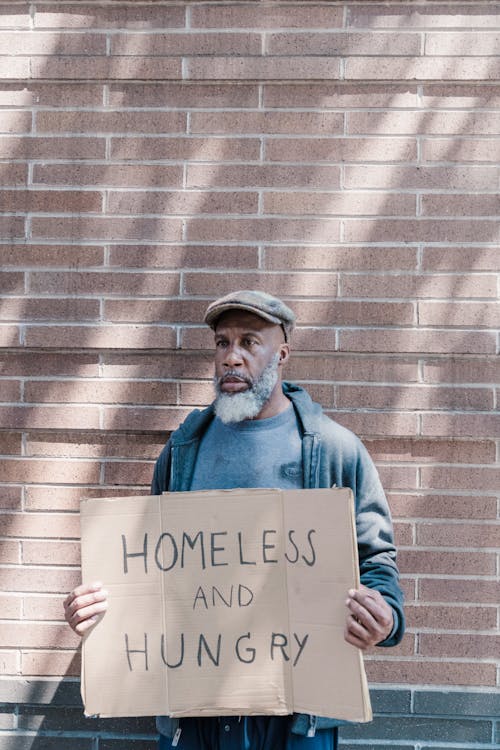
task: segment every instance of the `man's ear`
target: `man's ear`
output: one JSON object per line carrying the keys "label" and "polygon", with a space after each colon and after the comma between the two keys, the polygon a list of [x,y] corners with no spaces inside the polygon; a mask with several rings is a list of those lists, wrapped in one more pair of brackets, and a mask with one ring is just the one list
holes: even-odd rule
{"label": "man's ear", "polygon": [[279,353],[279,357],[278,366],[283,366],[288,361],[290,354],[290,348],[288,343],[284,342],[280,345]]}

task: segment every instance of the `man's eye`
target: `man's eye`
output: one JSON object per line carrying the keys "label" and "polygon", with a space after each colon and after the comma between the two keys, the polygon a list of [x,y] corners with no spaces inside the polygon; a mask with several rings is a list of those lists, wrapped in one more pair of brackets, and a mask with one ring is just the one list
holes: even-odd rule
{"label": "man's eye", "polygon": [[222,340],[218,340],[220,341],[216,341],[215,345],[217,348],[221,348],[226,346],[226,342]]}
{"label": "man's eye", "polygon": [[256,344],[256,341],[253,339],[248,338],[243,341],[243,345],[247,347],[250,347]]}

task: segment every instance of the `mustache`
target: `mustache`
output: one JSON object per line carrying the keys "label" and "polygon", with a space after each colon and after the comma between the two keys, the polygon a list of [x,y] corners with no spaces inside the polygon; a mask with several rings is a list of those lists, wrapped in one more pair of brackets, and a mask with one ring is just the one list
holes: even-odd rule
{"label": "mustache", "polygon": [[230,379],[236,379],[247,384],[251,388],[254,384],[252,379],[248,377],[243,375],[239,372],[234,370],[229,370],[224,373],[221,377],[217,379],[217,384],[220,385]]}

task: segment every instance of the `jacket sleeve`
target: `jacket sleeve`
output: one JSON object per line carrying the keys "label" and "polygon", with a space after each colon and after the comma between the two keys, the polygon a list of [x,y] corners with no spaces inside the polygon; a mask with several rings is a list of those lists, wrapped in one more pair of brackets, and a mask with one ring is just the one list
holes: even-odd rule
{"label": "jacket sleeve", "polygon": [[151,485],[151,495],[159,495],[168,490],[168,486],[170,473],[170,439],[164,447],[157,460],[154,469]]}
{"label": "jacket sleeve", "polygon": [[400,642],[404,634],[405,624],[403,605],[403,595],[399,581],[399,573],[396,560],[396,549],[394,544],[392,523],[389,507],[376,468],[364,445],[359,441],[357,447],[357,455],[355,475],[355,485],[356,523],[361,584],[379,591],[393,610],[394,626],[390,636],[378,645],[385,646],[393,646]]}

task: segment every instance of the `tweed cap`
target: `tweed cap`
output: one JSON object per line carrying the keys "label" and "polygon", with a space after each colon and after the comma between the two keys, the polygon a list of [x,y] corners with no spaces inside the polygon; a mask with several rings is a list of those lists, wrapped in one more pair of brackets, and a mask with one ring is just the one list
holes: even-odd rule
{"label": "tweed cap", "polygon": [[224,313],[230,310],[238,309],[250,312],[274,324],[281,326],[285,335],[285,339],[288,343],[294,327],[295,319],[295,314],[283,301],[264,292],[253,290],[241,290],[229,294],[211,303],[206,310],[204,321],[214,330],[218,319]]}

